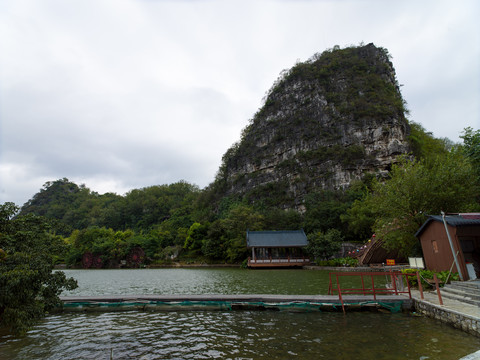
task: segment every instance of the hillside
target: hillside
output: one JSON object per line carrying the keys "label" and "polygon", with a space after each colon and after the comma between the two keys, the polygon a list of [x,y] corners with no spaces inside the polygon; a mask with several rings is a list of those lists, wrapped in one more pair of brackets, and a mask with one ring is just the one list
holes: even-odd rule
{"label": "hillside", "polygon": [[[144,254],[144,264],[167,264],[173,261],[219,263],[240,263],[248,257],[245,241],[245,231],[303,229],[307,235],[332,249],[340,242],[362,242],[371,237],[372,232],[406,254],[416,254],[415,245],[419,243],[413,235],[424,220],[424,214],[437,213],[443,209],[458,212],[478,211],[478,184],[476,149],[478,130],[465,129],[465,146],[455,146],[447,139],[437,139],[420,125],[406,120],[404,104],[393,66],[386,50],[370,44],[365,46],[328,50],[282,73],[267,94],[262,106],[242,133],[239,141],[226,151],[214,182],[204,189],[182,181],[168,185],[157,185],[132,190],[123,196],[111,193],[101,195],[65,178],[49,182],[22,207],[19,216],[32,214],[41,215],[50,220],[51,236],[68,236],[56,257],[70,266],[90,266],[95,259],[96,266],[117,267],[124,262],[129,263],[129,254]],[[398,155],[410,153],[412,158],[402,160]]]}
{"label": "hillside", "polygon": [[345,189],[356,179],[360,180],[367,173],[384,176],[399,155],[407,153],[409,149],[407,138],[409,128],[405,115],[405,109],[398,82],[387,50],[370,44],[363,46],[328,50],[283,72],[267,94],[264,104],[255,115],[243,132],[240,140],[225,153],[215,181],[207,190],[210,199],[218,203],[223,197],[240,198],[258,205],[290,208],[303,212],[306,195],[315,191]]}
{"label": "hillside", "polygon": [[197,186],[181,181],[168,185],[157,185],[139,189],[135,189],[122,196],[113,193],[99,194],[82,185],[79,186],[65,178],[45,183],[42,189],[29,200],[21,209],[20,215],[33,214],[43,216],[52,220],[53,229],[59,234],[68,235],[75,229],[83,229],[95,226],[111,228],[118,230],[133,229],[137,230],[148,229],[171,218],[177,212],[182,213],[176,217],[176,222],[186,227],[190,226],[192,222],[190,216],[192,205],[199,192]]}

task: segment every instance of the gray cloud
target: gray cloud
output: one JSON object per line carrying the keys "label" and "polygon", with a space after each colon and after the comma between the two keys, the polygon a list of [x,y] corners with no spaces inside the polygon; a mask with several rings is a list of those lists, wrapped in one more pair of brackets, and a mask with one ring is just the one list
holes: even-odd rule
{"label": "gray cloud", "polygon": [[353,1],[181,1],[103,0],[61,1],[7,0],[0,3],[0,202],[11,201],[22,204],[37,192],[44,182],[64,177],[86,185],[95,191],[124,193],[134,188],[185,180],[203,187],[213,180],[223,154],[231,144],[239,139],[241,130],[261,105],[261,99],[282,70],[336,45],[345,46],[371,42],[388,49],[392,56],[404,97],[410,106],[411,118],[439,137],[448,137],[455,141],[466,126],[480,127],[480,25],[475,16],[479,13],[480,5],[476,0],[450,1],[416,1],[386,2],[373,0]]}

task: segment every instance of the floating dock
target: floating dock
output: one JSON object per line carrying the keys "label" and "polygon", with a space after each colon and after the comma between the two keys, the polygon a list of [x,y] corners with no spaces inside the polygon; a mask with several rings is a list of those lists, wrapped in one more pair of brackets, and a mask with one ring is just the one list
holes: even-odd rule
{"label": "floating dock", "polygon": [[[338,296],[332,295],[274,295],[266,294],[228,295],[205,294],[201,295],[111,295],[89,296],[66,296],[60,297],[63,303],[62,311],[170,311],[193,310],[272,310],[277,311],[281,310],[292,311],[342,311],[342,305]],[[414,302],[409,297],[400,295],[389,295],[365,296],[348,295],[343,297],[344,306],[347,311],[352,310],[387,309],[393,312],[412,309]]]}

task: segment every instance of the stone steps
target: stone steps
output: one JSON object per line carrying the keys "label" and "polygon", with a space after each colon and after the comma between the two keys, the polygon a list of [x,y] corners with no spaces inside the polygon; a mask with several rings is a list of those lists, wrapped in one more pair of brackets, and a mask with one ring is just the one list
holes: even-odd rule
{"label": "stone steps", "polygon": [[480,301],[478,300],[472,299],[471,297],[467,296],[456,295],[452,293],[446,292],[445,293],[442,289],[441,291],[441,294],[442,298],[445,298],[458,301],[464,303],[479,306],[480,308]]}
{"label": "stone steps", "polygon": [[479,280],[476,280],[472,281],[453,281],[449,284],[447,286],[455,288],[480,291],[480,282]]}
{"label": "stone steps", "polygon": [[475,292],[477,293],[465,291],[459,289],[447,287],[445,287],[441,289],[441,293],[454,294],[452,295],[468,297],[474,300],[480,301],[480,292]]}
{"label": "stone steps", "polygon": [[442,297],[458,301],[469,304],[475,305],[480,307],[480,281],[463,282],[455,281],[450,284],[448,284],[440,290]]}

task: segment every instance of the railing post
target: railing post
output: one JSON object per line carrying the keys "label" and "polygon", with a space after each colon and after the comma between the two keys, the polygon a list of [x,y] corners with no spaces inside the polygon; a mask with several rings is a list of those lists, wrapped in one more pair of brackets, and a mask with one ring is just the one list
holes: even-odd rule
{"label": "railing post", "polygon": [[376,299],[376,295],[374,283],[374,278],[372,274],[371,275],[372,289],[372,291],[373,295],[375,301]]}
{"label": "railing post", "polygon": [[423,288],[420,277],[419,272],[417,269],[416,276],[417,274],[417,279],[419,288],[420,296],[422,300],[424,299]]}
{"label": "railing post", "polygon": [[331,273],[329,273],[329,286],[328,295],[333,295],[332,282],[331,277]]}
{"label": "railing post", "polygon": [[434,280],[436,287],[438,297],[439,301],[439,304],[443,306],[443,302],[440,291],[438,279],[435,273],[434,274]]}
{"label": "railing post", "polygon": [[[405,278],[407,285],[409,295],[409,299],[411,299],[411,288],[410,286],[408,274],[402,274],[402,276],[405,275]],[[402,281],[403,283],[403,278]]]}
{"label": "railing post", "polygon": [[362,293],[364,297],[365,295],[365,289],[364,280],[364,276],[363,278],[364,274],[362,272],[361,275],[362,289]]}
{"label": "railing post", "polygon": [[395,293],[395,295],[398,295],[397,285],[396,282],[396,276],[392,271],[391,273],[391,277],[392,285],[394,289]]}
{"label": "railing post", "polygon": [[339,296],[339,300],[340,300],[342,306],[342,310],[345,315],[345,309],[343,299],[341,293],[340,282],[339,284],[338,273],[336,276],[337,284],[337,288]]}

